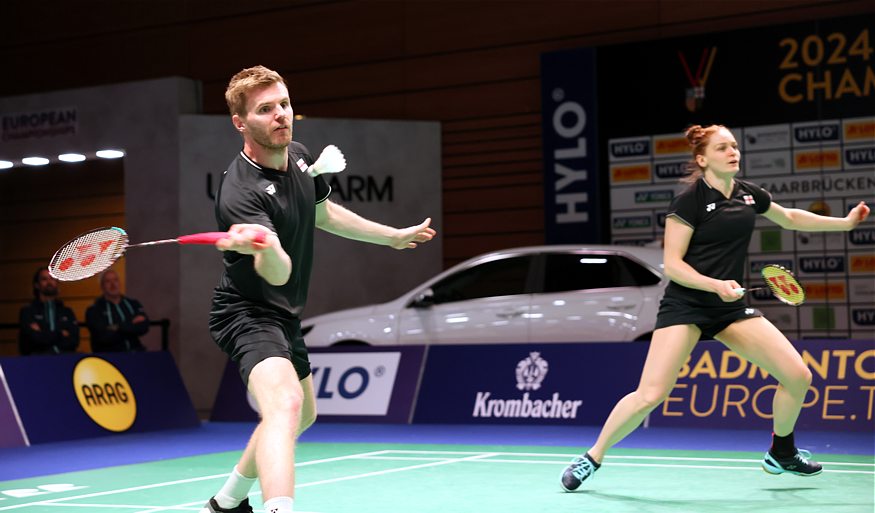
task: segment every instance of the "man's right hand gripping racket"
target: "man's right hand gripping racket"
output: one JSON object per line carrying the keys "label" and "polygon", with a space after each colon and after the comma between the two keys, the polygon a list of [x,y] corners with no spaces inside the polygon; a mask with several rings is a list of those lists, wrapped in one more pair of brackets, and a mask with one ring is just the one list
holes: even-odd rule
{"label": "man's right hand gripping racket", "polygon": [[767,286],[747,289],[743,288],[734,289],[740,296],[746,292],[765,289],[770,290],[775,297],[784,303],[793,306],[799,306],[805,301],[805,292],[803,287],[797,280],[791,271],[779,265],[774,264],[770,264],[763,267],[761,273]]}
{"label": "man's right hand gripping racket", "polygon": [[[50,274],[60,281],[75,281],[93,276],[112,266],[129,248],[167,244],[172,243],[210,245],[229,236],[227,232],[206,232],[181,236],[177,238],[130,244],[127,233],[119,227],[107,227],[95,229],[80,235],[63,245],[52,258],[48,267]],[[260,232],[253,241],[260,244],[266,239]]]}

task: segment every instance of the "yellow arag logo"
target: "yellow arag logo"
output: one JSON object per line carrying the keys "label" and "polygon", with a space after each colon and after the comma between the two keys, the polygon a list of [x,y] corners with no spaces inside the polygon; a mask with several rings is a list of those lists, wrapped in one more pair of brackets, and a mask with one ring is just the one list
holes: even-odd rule
{"label": "yellow arag logo", "polygon": [[611,179],[613,183],[634,182],[640,182],[644,181],[649,182],[651,178],[651,171],[650,164],[636,164],[638,165],[616,166],[611,167]]}
{"label": "yellow arag logo", "polygon": [[78,362],[73,373],[73,382],[76,395],[82,408],[93,421],[105,429],[116,432],[121,432],[130,428],[136,417],[136,403],[133,391],[128,382],[119,370],[107,361],[96,357],[86,357]]}
{"label": "yellow arag logo", "polygon": [[844,137],[846,141],[870,140],[875,138],[875,120],[872,121],[864,120],[863,121],[845,122],[844,131]]}
{"label": "yellow arag logo", "polygon": [[817,151],[801,151],[795,154],[796,170],[802,170],[838,169],[840,165],[840,154],[837,148]]}
{"label": "yellow arag logo", "polygon": [[679,155],[688,155],[690,152],[690,145],[687,139],[683,137],[673,137],[659,138],[655,138],[654,143],[654,152],[656,156]]}

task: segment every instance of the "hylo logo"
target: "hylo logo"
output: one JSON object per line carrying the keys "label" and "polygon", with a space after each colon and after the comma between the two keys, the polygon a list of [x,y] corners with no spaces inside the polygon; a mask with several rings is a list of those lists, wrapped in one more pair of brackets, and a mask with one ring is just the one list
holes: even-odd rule
{"label": "hylo logo", "polygon": [[610,142],[610,147],[611,155],[615,157],[648,156],[650,152],[650,144],[649,140],[639,140],[635,141]]}
{"label": "hylo logo", "polygon": [[799,142],[836,141],[839,139],[839,129],[837,124],[834,125],[830,124],[828,125],[796,127],[794,130],[794,138]]}
{"label": "hylo logo", "polygon": [[119,370],[107,361],[96,357],[86,357],[78,362],[73,372],[73,382],[76,395],[82,408],[93,421],[105,429],[116,432],[121,432],[130,428],[136,417],[136,403],[133,391],[125,378]]}
{"label": "hylo logo", "polygon": [[588,190],[590,182],[588,166],[592,164],[592,157],[589,152],[586,129],[587,123],[587,114],[582,104],[569,100],[565,100],[565,91],[557,88],[552,95],[555,101],[560,102],[552,113],[552,127],[554,135],[571,146],[560,148],[558,142],[553,153],[553,170],[556,177],[552,189],[556,192],[553,200],[556,210],[554,221],[556,224],[577,223],[588,223],[591,208]]}

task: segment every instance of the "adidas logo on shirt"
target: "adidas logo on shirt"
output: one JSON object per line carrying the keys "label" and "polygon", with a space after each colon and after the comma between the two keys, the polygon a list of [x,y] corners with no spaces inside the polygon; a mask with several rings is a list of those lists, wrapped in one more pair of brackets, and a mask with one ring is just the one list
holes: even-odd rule
{"label": "adidas logo on shirt", "polygon": [[265,188],[265,190],[268,194],[273,195],[275,194],[276,190],[276,189],[275,185],[271,183],[268,187]]}
{"label": "adidas logo on shirt", "polygon": [[706,206],[706,212],[710,212],[716,209],[716,203],[711,203],[707,205]]}

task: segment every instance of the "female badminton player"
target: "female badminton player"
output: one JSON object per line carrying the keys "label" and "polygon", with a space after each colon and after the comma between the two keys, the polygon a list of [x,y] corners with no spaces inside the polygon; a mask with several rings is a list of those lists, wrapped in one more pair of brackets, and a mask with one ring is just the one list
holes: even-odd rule
{"label": "female badminton player", "polygon": [[808,451],[797,449],[794,440],[794,427],[811,380],[811,372],[786,337],[757,310],[749,308],[740,300],[743,294],[741,287],[747,249],[752,235],[756,215],[761,214],[783,228],[804,231],[850,231],[868,216],[871,209],[862,201],[843,218],[824,216],[794,208],[786,208],[772,201],[770,193],[755,184],[738,179],[740,153],[735,137],[726,127],[718,125],[703,127],[696,125],[685,131],[691,150],[690,175],[683,179],[690,186],[673,199],[667,214],[664,244],[665,273],[671,280],[660,305],[656,325],[638,387],[615,405],[594,445],[570,464],[561,474],[560,485],[566,492],[575,490],[599,469],[606,451],[636,429],[643,419],[670,394],[683,364],[700,338],[715,338],[739,355],[764,369],[779,382],[773,401],[773,442],[762,462],[763,469],[770,474],[787,473],[804,476],[817,475],[823,470]]}

